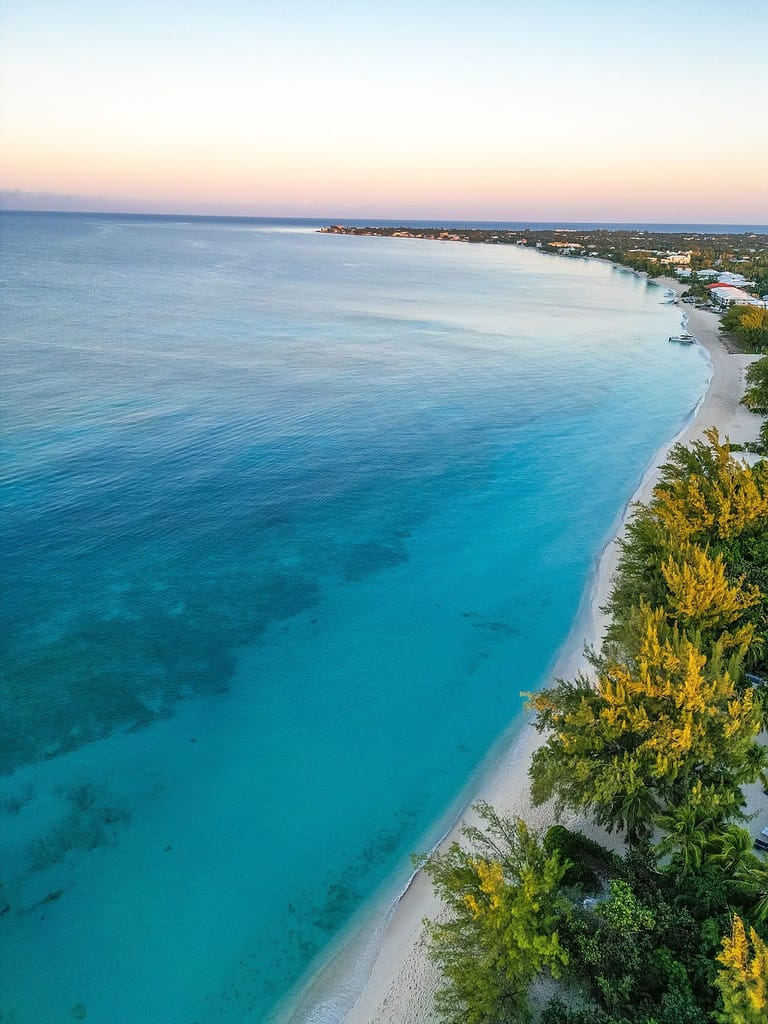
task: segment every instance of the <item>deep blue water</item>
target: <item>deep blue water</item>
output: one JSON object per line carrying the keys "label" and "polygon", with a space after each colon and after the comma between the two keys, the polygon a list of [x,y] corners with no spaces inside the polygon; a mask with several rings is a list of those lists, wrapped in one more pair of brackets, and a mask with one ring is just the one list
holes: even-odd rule
{"label": "deep blue water", "polygon": [[2,225],[3,366],[2,405],[3,715],[0,826],[4,836],[0,1019],[29,1024],[79,1019],[106,1024],[263,1021],[372,893],[385,897],[408,875],[410,851],[426,847],[458,792],[521,708],[520,692],[540,685],[567,633],[596,553],[656,448],[679,428],[704,390],[709,370],[700,350],[666,344],[681,315],[646,280],[604,265],[503,248],[321,235],[297,224],[195,219],[5,214]]}

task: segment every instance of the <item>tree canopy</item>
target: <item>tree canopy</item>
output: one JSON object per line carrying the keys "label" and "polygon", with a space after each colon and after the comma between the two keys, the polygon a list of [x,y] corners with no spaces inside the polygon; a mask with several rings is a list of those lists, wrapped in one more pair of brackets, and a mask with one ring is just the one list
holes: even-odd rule
{"label": "tree canopy", "polygon": [[735,336],[746,351],[755,352],[764,352],[768,346],[768,310],[763,307],[751,305],[734,305],[722,316],[722,324],[724,328]]}
{"label": "tree canopy", "polygon": [[630,840],[651,832],[657,814],[686,801],[698,786],[708,792],[715,817],[720,820],[738,813],[741,802],[740,786],[756,778],[764,760],[754,740],[760,728],[760,713],[750,688],[740,693],[721,649],[716,645],[708,658],[685,633],[666,625],[664,612],[642,605],[639,648],[633,658],[596,658],[596,679],[580,675],[574,682],[564,681],[532,697],[537,729],[547,733],[547,740],[533,755],[531,769],[533,801],[541,803],[555,796],[559,809],[587,810],[603,827],[624,830]]}
{"label": "tree canopy", "polygon": [[445,854],[435,853],[423,865],[450,912],[446,921],[426,922],[430,939],[430,954],[442,970],[445,982],[437,1003],[445,1021],[460,1024],[501,1024],[518,1020],[527,1015],[527,992],[533,978],[545,968],[557,977],[568,958],[560,943],[557,926],[569,905],[557,891],[566,867],[556,852],[546,852],[539,838],[522,820],[501,818],[488,804],[480,803],[475,807],[485,824],[485,831],[467,826],[462,830],[468,849],[455,842]]}
{"label": "tree canopy", "polygon": [[725,935],[722,941],[722,951],[716,958],[722,966],[717,976],[716,983],[721,993],[724,1010],[719,1016],[723,1024],[764,1024],[768,1016],[768,947],[753,928],[746,929],[740,916],[734,915],[731,936]]}

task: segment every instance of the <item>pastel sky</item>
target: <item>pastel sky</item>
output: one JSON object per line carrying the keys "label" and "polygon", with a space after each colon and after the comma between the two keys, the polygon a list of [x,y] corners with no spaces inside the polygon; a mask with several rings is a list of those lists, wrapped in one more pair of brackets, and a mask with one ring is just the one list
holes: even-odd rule
{"label": "pastel sky", "polygon": [[705,0],[462,0],[390,0],[386,3],[307,0],[3,0],[0,18],[0,198],[4,207],[221,213],[290,216],[768,223],[768,0],[745,0],[731,6]]}

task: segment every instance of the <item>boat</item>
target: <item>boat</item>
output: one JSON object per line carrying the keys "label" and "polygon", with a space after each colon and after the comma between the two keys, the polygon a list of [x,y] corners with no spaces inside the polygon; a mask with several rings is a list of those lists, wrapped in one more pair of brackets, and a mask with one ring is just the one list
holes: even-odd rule
{"label": "boat", "polygon": [[686,345],[690,345],[696,343],[696,338],[692,335],[688,333],[682,333],[679,335],[673,336],[669,336],[668,342]]}

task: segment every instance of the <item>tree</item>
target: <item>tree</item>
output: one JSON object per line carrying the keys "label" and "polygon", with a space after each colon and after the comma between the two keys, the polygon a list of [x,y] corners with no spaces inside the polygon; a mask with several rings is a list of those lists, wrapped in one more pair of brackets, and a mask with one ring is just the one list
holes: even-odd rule
{"label": "tree", "polygon": [[[756,685],[754,688],[754,699],[760,710],[761,724],[762,731],[768,731],[768,686],[762,685]],[[768,778],[763,774],[761,777],[765,787],[768,787]]]}
{"label": "tree", "polygon": [[535,975],[547,968],[557,977],[568,956],[559,941],[558,926],[569,912],[569,905],[557,891],[567,865],[556,853],[546,853],[537,835],[529,830],[523,820],[502,818],[489,806],[482,802],[474,807],[486,825],[485,832],[467,825],[461,832],[469,842],[469,850],[454,842],[446,854],[435,853],[426,860],[425,868],[449,912],[448,920],[426,921],[430,956],[441,969],[446,983],[437,996],[437,1007],[446,1022],[454,1024],[493,1024],[519,1020],[527,1015],[527,990]]}
{"label": "tree", "polygon": [[746,373],[746,382],[747,386],[742,401],[751,411],[759,415],[768,416],[768,357],[763,357],[748,366]]}
{"label": "tree", "polygon": [[763,462],[752,467],[733,458],[727,441],[721,441],[717,430],[713,428],[706,432],[708,444],[698,440],[687,447],[677,444],[671,451],[669,461],[663,468],[650,505],[651,512],[672,538],[681,541],[692,539],[700,543],[725,539],[753,530],[764,528],[768,513],[768,469]]}
{"label": "tree", "polygon": [[713,429],[703,441],[673,447],[649,505],[637,505],[621,542],[621,556],[605,611],[613,617],[606,639],[630,655],[637,649],[638,636],[632,625],[640,602],[666,611],[670,623],[678,620],[690,633],[700,632],[705,651],[717,634],[728,628],[734,635],[721,637],[724,645],[739,648],[750,645],[749,658],[768,627],[768,477],[768,465],[759,462],[754,468],[737,461]]}
{"label": "tree", "polygon": [[723,966],[717,973],[716,983],[721,995],[724,1011],[719,1016],[723,1024],[764,1024],[768,1013],[768,946],[758,935],[754,929],[750,927],[748,936],[741,917],[734,915],[731,936],[723,936],[722,951],[716,958]]}
{"label": "tree", "polygon": [[624,651],[633,651],[635,638],[628,623],[641,602],[653,608],[664,607],[667,601],[668,587],[662,571],[662,566],[671,553],[671,542],[667,531],[653,514],[649,506],[638,504],[634,506],[634,512],[626,527],[624,537],[619,540],[620,556],[617,570],[612,582],[612,590],[604,610],[611,619],[605,638],[610,643],[617,644]]}
{"label": "tree", "polygon": [[739,694],[718,644],[708,659],[684,634],[666,625],[664,612],[641,606],[638,651],[636,659],[595,658],[596,681],[580,674],[574,682],[561,681],[531,698],[536,714],[535,728],[549,734],[545,743],[534,753],[530,770],[534,802],[538,804],[555,797],[558,809],[587,810],[600,825],[639,838],[651,832],[656,813],[696,797],[696,786],[707,799],[719,822],[736,814],[743,801],[740,785],[755,779],[766,762],[766,751],[755,743],[761,720],[751,689]]}
{"label": "tree", "polygon": [[751,858],[745,857],[743,862],[737,868],[735,875],[741,895],[749,909],[750,917],[757,923],[763,925],[768,924],[768,860],[764,857],[752,856]]}
{"label": "tree", "polygon": [[752,852],[753,840],[749,831],[736,825],[728,825],[719,832],[711,839],[707,856],[710,863],[717,866],[730,876],[749,867],[756,859]]}
{"label": "tree", "polygon": [[728,580],[722,555],[718,553],[712,558],[705,549],[689,542],[681,545],[676,554],[671,554],[660,568],[668,589],[666,606],[669,616],[691,635],[705,632],[719,640],[723,647],[735,647],[745,651],[753,640],[755,631],[752,623],[745,623],[731,633],[729,629],[742,618],[745,612],[759,603],[761,596],[758,587],[745,584],[743,576],[732,582]]}
{"label": "tree", "polygon": [[665,834],[655,847],[657,856],[672,855],[668,870],[673,872],[679,880],[701,872],[705,864],[711,869],[710,877],[716,872],[733,874],[738,864],[751,857],[752,838],[748,832],[732,824],[722,825],[727,819],[743,817],[739,799],[735,794],[712,786],[705,787],[697,780],[686,798],[657,819],[657,824]]}
{"label": "tree", "polygon": [[713,818],[694,801],[689,800],[679,806],[671,809],[667,814],[658,816],[658,825],[666,833],[655,848],[660,857],[672,853],[671,867],[681,877],[698,873],[704,860],[706,848],[711,839],[715,825]]}
{"label": "tree", "polygon": [[757,306],[745,305],[733,305],[725,314],[722,319],[722,324],[725,329],[732,332],[747,351],[759,352],[764,351],[768,343],[768,310]]}

